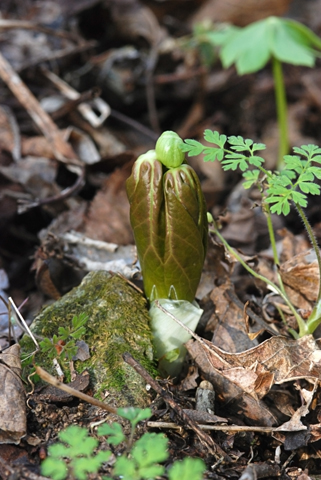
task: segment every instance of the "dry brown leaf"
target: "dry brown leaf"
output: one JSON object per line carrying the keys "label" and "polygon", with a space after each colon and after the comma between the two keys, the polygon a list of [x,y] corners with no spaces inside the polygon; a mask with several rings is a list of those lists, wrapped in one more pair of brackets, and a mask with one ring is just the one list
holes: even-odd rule
{"label": "dry brown leaf", "polygon": [[202,411],[200,411],[189,409],[185,409],[182,411],[187,414],[190,419],[199,424],[204,424],[223,423],[227,423],[228,420],[226,418],[217,416],[213,414]]}
{"label": "dry brown leaf", "polygon": [[51,161],[46,158],[30,157],[26,157],[20,161],[12,164],[7,167],[0,167],[0,172],[7,178],[13,182],[17,182],[24,186],[25,191],[31,194],[36,198],[45,198],[51,195],[55,195],[61,191],[55,181],[57,170],[57,162]]}
{"label": "dry brown leaf", "polygon": [[24,388],[20,377],[21,373],[20,350],[20,346],[16,343],[0,354],[0,384],[2,387],[0,391],[0,444],[7,443],[11,443],[18,444],[23,436],[25,436],[27,427],[26,418],[26,409]]}
{"label": "dry brown leaf", "polygon": [[287,9],[292,0],[261,0],[258,4],[257,0],[244,0],[241,2],[238,0],[230,0],[227,2],[220,0],[208,0],[197,12],[191,19],[191,23],[200,22],[209,19],[216,22],[229,22],[240,26],[244,26],[252,22],[262,19],[271,15],[282,15]]}
{"label": "dry brown leaf", "polygon": [[44,157],[50,159],[54,159],[55,155],[52,146],[50,142],[46,137],[42,136],[33,136],[27,138],[23,137],[21,147],[22,152],[22,156]]}
{"label": "dry brown leaf", "polygon": [[165,29],[161,28],[157,19],[151,9],[135,1],[129,0],[113,0],[111,3],[111,9],[113,21],[119,33],[128,37],[136,39],[139,38],[143,38],[148,41],[151,45],[157,45],[166,35]]}
{"label": "dry brown leaf", "polygon": [[[239,396],[238,404],[241,411],[253,421],[257,422],[259,417],[264,425],[269,425],[264,420],[263,412],[266,407],[260,401],[269,391],[273,384],[280,384],[298,379],[304,379],[314,381],[320,378],[321,358],[321,351],[311,335],[295,340],[284,337],[273,337],[263,342],[257,346],[241,353],[226,353],[208,341],[199,339],[195,342],[189,341],[186,346],[189,352],[205,379],[213,383],[219,397],[227,403]],[[258,401],[256,405],[250,399]],[[271,421],[271,414],[267,421]]]}
{"label": "dry brown leaf", "polygon": [[304,398],[304,404],[295,411],[290,420],[286,422],[276,429],[278,431],[295,432],[293,431],[307,430],[307,426],[301,422],[301,417],[306,416],[309,412],[309,408],[317,388],[318,382],[319,381],[315,381],[314,389],[311,391],[304,389],[299,388],[301,394],[301,398]]}
{"label": "dry brown leaf", "polygon": [[98,192],[91,204],[89,212],[83,229],[83,233],[92,239],[115,243],[119,245],[126,245],[134,243],[133,235],[129,218],[129,205],[125,188],[125,182],[129,175],[130,171],[130,167],[128,165],[121,169],[117,169],[107,180],[104,185],[103,189]]}
{"label": "dry brown leaf", "polygon": [[[64,139],[70,143],[81,160],[87,165],[96,163],[100,161],[100,156],[94,143],[89,136],[79,129],[71,127],[61,132],[64,138]],[[22,143],[22,155],[26,156],[30,155],[36,157],[43,157],[51,159],[55,159],[55,154],[51,140],[43,136],[34,136],[27,138],[23,138]]]}
{"label": "dry brown leaf", "polygon": [[191,390],[197,388],[198,385],[196,381],[199,377],[199,373],[197,367],[193,366],[189,366],[189,369],[187,374],[180,384],[179,387],[180,390],[183,391]]}
{"label": "dry brown leaf", "polygon": [[216,397],[219,401],[223,402],[228,411],[232,414],[244,417],[244,421],[252,425],[271,426],[277,424],[277,419],[269,410],[263,401],[255,399],[254,397],[246,392],[238,385],[234,383],[224,376],[222,372],[212,366],[209,354],[199,342],[195,342],[191,340],[186,345],[187,350],[197,365],[204,378],[213,384],[216,393]]}
{"label": "dry brown leaf", "polygon": [[305,252],[304,254],[300,254],[281,265],[280,270],[281,277],[285,285],[287,292],[290,297],[290,299],[295,306],[308,309],[312,307],[307,301],[311,302],[315,302],[317,299],[320,276],[317,262],[307,263],[304,257],[310,252]]}
{"label": "dry brown leaf", "polygon": [[[216,319],[211,318],[207,325],[206,330],[214,330],[212,341],[214,345],[219,346],[226,351],[233,353],[243,351],[254,346],[258,343],[256,340],[252,341],[249,337],[247,330],[244,313],[236,304],[231,301],[230,297],[226,295],[226,291],[232,288],[231,284],[228,282],[212,290],[211,299],[215,306],[215,315]],[[215,320],[216,325],[213,324]]]}

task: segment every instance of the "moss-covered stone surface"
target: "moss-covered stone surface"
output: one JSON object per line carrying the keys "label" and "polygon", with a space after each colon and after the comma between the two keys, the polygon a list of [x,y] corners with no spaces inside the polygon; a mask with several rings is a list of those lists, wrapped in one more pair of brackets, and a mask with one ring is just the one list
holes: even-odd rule
{"label": "moss-covered stone surface", "polygon": [[[123,352],[129,352],[152,374],[156,373],[154,363],[148,312],[145,298],[124,280],[117,276],[113,276],[104,271],[90,272],[83,280],[81,284],[39,314],[32,324],[32,330],[34,334],[51,339],[54,334],[58,334],[58,326],[70,326],[73,316],[83,313],[87,314],[89,319],[85,326],[86,333],[83,339],[88,345],[90,352],[90,359],[83,362],[76,360],[75,367],[79,373],[86,369],[89,371],[95,396],[100,399],[108,392],[118,406],[130,405],[139,406],[145,406],[148,400],[144,381],[133,369],[123,361],[122,356]],[[52,363],[45,353],[39,352],[36,356],[36,363],[55,375]],[[24,336],[21,345],[24,353],[34,352],[34,345],[29,337]]]}

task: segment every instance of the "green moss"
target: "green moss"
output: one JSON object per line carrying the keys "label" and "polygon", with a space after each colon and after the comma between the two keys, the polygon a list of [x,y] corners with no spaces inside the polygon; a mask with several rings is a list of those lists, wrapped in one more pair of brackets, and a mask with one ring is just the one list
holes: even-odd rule
{"label": "green moss", "polygon": [[[74,315],[84,313],[88,315],[89,319],[86,325],[86,334],[84,340],[89,346],[91,358],[85,362],[75,361],[75,367],[78,372],[88,369],[92,379],[95,395],[99,397],[107,391],[118,397],[118,404],[128,404],[142,406],[147,402],[147,396],[144,381],[134,370],[123,361],[122,356],[123,352],[130,352],[152,375],[156,373],[153,361],[153,354],[148,311],[144,297],[120,277],[111,275],[103,271],[89,273],[83,280],[80,286],[74,289],[38,315],[32,325],[33,332],[37,335],[50,338],[57,332],[59,326],[69,326]],[[52,366],[44,354],[40,352],[36,356],[36,362],[55,375]],[[24,353],[29,353],[35,349],[29,338],[23,337],[21,344]]]}

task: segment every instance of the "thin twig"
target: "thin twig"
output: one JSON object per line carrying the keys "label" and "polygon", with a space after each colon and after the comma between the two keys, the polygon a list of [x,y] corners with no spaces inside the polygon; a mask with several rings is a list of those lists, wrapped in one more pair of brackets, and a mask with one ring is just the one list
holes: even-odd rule
{"label": "thin twig", "polygon": [[117,414],[117,409],[106,404],[69,386],[61,382],[53,376],[39,366],[36,366],[36,372],[43,380],[52,385],[70,394],[71,395],[81,399],[93,405],[103,409],[113,414]]}
{"label": "thin twig", "polygon": [[7,85],[18,100],[27,111],[37,126],[48,140],[51,145],[57,159],[70,165],[82,166],[71,146],[65,141],[61,132],[48,114],[43,109],[38,101],[9,63],[0,52],[0,77]]}
{"label": "thin twig", "polygon": [[100,89],[95,87],[87,91],[81,93],[78,98],[66,100],[64,104],[55,111],[51,113],[51,117],[56,120],[66,115],[79,106],[81,103],[88,102],[96,98],[100,95]]}
{"label": "thin twig", "polygon": [[85,169],[83,168],[72,166],[73,170],[72,169],[73,173],[77,173],[77,178],[75,182],[72,186],[66,188],[56,195],[42,199],[35,199],[30,201],[22,199],[18,200],[18,212],[19,214],[23,213],[29,209],[44,205],[45,205],[64,200],[72,195],[77,193],[84,185],[85,181]]}
{"label": "thin twig", "polygon": [[136,360],[127,352],[122,355],[125,362],[132,366],[139,375],[157,392],[174,411],[183,423],[192,429],[197,435],[200,441],[211,453],[217,457],[224,457],[225,462],[230,462],[231,460],[229,456],[219,447],[209,435],[199,428],[199,426],[192,420],[189,417],[166,390],[162,388]]}
{"label": "thin twig", "polygon": [[[198,424],[198,427],[202,430],[216,431],[220,431],[232,433],[248,432],[271,433],[277,431],[277,427],[271,427],[249,426],[227,425],[218,425],[202,424]],[[146,426],[152,428],[164,428],[173,429],[177,430],[182,428],[181,426],[173,422],[151,421],[146,422]],[[184,427],[188,429],[191,429],[191,427]]]}
{"label": "thin twig", "polygon": [[147,127],[136,120],[131,118],[126,115],[122,113],[112,109],[111,112],[111,116],[115,118],[121,122],[126,124],[140,132],[155,142],[158,138],[158,134],[157,134]]}

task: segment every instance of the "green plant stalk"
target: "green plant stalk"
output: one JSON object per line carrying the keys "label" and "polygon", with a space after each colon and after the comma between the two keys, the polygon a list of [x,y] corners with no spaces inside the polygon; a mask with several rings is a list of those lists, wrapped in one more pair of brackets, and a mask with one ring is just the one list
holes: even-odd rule
{"label": "green plant stalk", "polygon": [[279,264],[280,266],[278,254],[276,246],[275,236],[273,227],[271,215],[270,208],[268,204],[265,204],[264,206],[268,229],[273,255],[274,261],[277,271],[277,276],[280,287],[280,289],[283,293],[285,296],[286,294],[281,276],[279,272]]}
{"label": "green plant stalk", "polygon": [[287,119],[287,104],[283,73],[282,68],[281,62],[276,58],[272,55],[272,69],[274,80],[275,94],[277,113],[277,117],[279,133],[279,151],[277,167],[281,171],[283,164],[283,157],[288,154],[289,148],[288,130]]}
{"label": "green plant stalk", "polygon": [[281,297],[285,302],[293,314],[297,321],[299,328],[299,332],[298,336],[301,337],[305,335],[310,333],[306,323],[298,313],[286,295],[284,294],[280,288],[267,278],[261,275],[254,270],[250,267],[246,263],[241,257],[228,243],[215,227],[209,231],[213,233],[219,238],[226,248],[241,264],[248,272],[256,278],[271,286]]}
{"label": "green plant stalk", "polygon": [[[277,268],[277,276],[281,291],[286,295],[284,285],[278,268],[280,264],[277,250],[275,236],[273,227],[271,214],[270,207],[268,203],[264,203],[264,198],[263,200],[264,206],[263,211],[265,215],[267,222],[269,236],[273,254],[274,262]],[[271,177],[271,173],[265,169],[261,166],[258,166],[259,170],[268,177]],[[231,150],[224,149],[225,152],[229,153],[233,153]]]}
{"label": "green plant stalk", "polygon": [[[303,222],[311,242],[316,255],[320,276],[321,274],[321,260],[320,251],[317,242],[316,238],[309,222],[303,210],[299,204],[295,204],[298,212]],[[320,324],[321,310],[321,280],[319,280],[319,287],[318,294],[315,306],[313,310],[306,323],[309,332],[311,335]]]}

